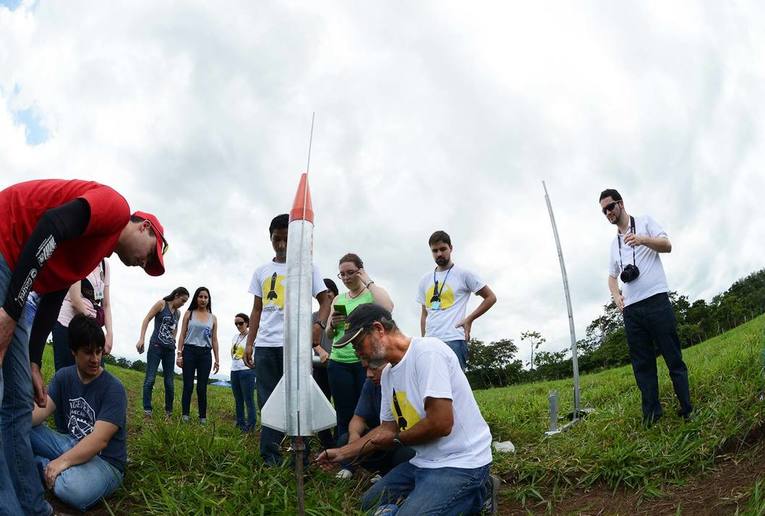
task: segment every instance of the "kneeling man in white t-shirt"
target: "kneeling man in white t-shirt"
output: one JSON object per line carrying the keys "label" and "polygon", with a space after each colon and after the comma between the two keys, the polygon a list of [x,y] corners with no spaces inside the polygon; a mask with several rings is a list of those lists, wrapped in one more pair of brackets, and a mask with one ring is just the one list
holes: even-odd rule
{"label": "kneeling man in white t-shirt", "polygon": [[414,458],[395,467],[362,496],[362,509],[367,511],[376,507],[386,510],[384,514],[468,514],[487,509],[493,512],[497,482],[489,474],[492,459],[490,430],[481,414],[467,380],[453,351],[438,338],[409,338],[398,329],[389,312],[377,304],[361,305],[347,317],[345,336],[334,346],[352,344],[358,356],[374,367],[390,361],[382,375],[381,425],[363,437],[341,448],[326,450],[316,460],[327,469],[334,463],[349,462],[369,453],[399,445],[411,447],[417,452]]}

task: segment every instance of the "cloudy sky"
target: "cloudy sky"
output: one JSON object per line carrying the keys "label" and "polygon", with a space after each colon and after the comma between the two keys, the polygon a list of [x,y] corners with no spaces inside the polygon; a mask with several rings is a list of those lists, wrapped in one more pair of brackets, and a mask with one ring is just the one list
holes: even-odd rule
{"label": "cloudy sky", "polygon": [[568,328],[559,268],[541,183],[545,179],[553,202],[569,274],[578,337],[609,299],[606,283],[608,246],[614,230],[600,213],[596,196],[606,186],[620,189],[631,214],[651,214],[671,235],[674,251],[663,259],[671,288],[706,300],[764,264],[760,250],[765,234],[756,206],[764,186],[765,8],[761,2],[248,2],[65,2],[0,0],[0,188],[22,180],[51,177],[92,179],[109,184],[125,195],[133,208],[156,213],[165,226],[171,246],[165,276],[155,279],[113,261],[112,297],[115,319],[115,354],[133,359],[141,320],[153,303],[178,285],[209,287],[218,321],[224,370],[236,311],[249,312],[253,301],[247,290],[253,268],[272,258],[267,228],[272,217],[289,209],[305,159],[312,111],[317,113],[310,178],[316,215],[315,261],[326,277],[337,273],[337,259],[349,250],[362,255],[371,277],[393,295],[397,322],[410,334],[419,332],[419,307],[414,300],[418,279],[433,268],[426,239],[437,228],[452,234],[455,262],[478,272],[499,296],[498,304],[474,325],[473,336],[486,341],[519,337],[523,330],[540,330],[550,351],[568,346]]}

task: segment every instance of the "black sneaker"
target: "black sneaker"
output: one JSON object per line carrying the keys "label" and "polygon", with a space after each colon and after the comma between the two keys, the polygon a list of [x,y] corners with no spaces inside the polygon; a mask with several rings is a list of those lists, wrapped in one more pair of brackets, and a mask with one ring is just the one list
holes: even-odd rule
{"label": "black sneaker", "polygon": [[487,496],[482,507],[481,514],[488,515],[492,515],[497,514],[498,510],[497,497],[499,489],[500,489],[501,481],[497,476],[490,474],[487,480]]}
{"label": "black sneaker", "polygon": [[642,423],[645,428],[650,428],[660,420],[662,416],[662,414],[654,414],[650,416],[644,416],[642,420]]}
{"label": "black sneaker", "polygon": [[695,413],[692,409],[690,412],[683,412],[682,410],[678,410],[677,415],[681,417],[687,422],[693,419],[695,415]]}

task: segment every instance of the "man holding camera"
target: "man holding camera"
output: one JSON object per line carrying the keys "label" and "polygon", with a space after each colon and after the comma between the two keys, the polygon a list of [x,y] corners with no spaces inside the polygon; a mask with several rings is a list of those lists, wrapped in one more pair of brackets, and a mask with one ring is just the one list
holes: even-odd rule
{"label": "man holding camera", "polygon": [[[612,243],[610,252],[608,285],[615,304],[623,314],[625,329],[634,375],[642,396],[643,423],[650,426],[662,416],[662,410],[659,400],[656,361],[657,351],[664,357],[676,395],[680,404],[679,415],[688,420],[693,410],[690,399],[687,367],[683,361],[673,308],[669,300],[667,282],[659,253],[670,253],[672,246],[666,232],[649,216],[633,217],[626,212],[621,195],[615,189],[606,189],[600,195],[600,204],[603,213],[611,224],[617,225],[617,234]],[[619,291],[619,279],[623,290]]]}

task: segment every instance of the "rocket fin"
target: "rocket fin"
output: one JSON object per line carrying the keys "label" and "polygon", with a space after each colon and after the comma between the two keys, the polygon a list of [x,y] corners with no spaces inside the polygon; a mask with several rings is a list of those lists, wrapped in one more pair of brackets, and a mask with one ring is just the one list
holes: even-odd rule
{"label": "rocket fin", "polygon": [[282,377],[274,390],[269,397],[261,412],[261,424],[269,428],[282,432],[286,431],[287,422],[286,409],[285,377]]}
{"label": "rocket fin", "polygon": [[323,430],[336,426],[336,414],[333,407],[313,378],[311,378],[310,383],[312,411],[310,424],[313,432],[317,432]]}

